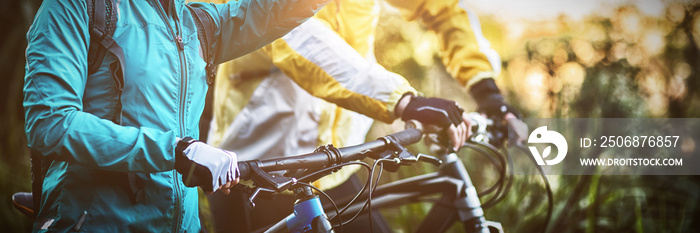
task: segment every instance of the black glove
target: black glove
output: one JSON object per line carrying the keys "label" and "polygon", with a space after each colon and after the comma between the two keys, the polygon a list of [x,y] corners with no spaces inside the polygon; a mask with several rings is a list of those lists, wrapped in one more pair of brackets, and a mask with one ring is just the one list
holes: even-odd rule
{"label": "black glove", "polygon": [[[410,101],[405,108],[402,113],[401,119],[405,121],[410,120],[416,120],[425,124],[430,124],[445,128],[449,128],[451,124],[457,126],[463,122],[462,114],[464,111],[454,101],[437,98],[426,98],[418,96],[412,96]],[[409,95],[413,95],[412,93],[408,93],[403,96]]]}
{"label": "black glove", "polygon": [[189,187],[200,186],[205,191],[213,192],[217,190],[223,185],[236,179],[239,175],[237,164],[237,157],[235,153],[210,146],[200,141],[187,137],[179,141],[176,148],[176,154],[175,169],[183,175],[183,183]]}
{"label": "black glove", "polygon": [[482,80],[471,86],[470,91],[471,96],[473,97],[477,104],[477,111],[484,113],[489,117],[503,118],[508,113],[514,114],[518,118],[522,118],[521,113],[504,102],[505,101],[499,89],[492,78],[488,78]]}

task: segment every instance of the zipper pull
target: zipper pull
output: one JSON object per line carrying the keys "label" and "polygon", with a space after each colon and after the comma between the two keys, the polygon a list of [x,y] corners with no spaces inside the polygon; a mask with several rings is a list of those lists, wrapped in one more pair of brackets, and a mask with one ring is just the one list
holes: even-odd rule
{"label": "zipper pull", "polygon": [[175,39],[176,39],[177,45],[179,49],[180,50],[184,50],[184,44],[181,36],[179,35],[177,35]]}

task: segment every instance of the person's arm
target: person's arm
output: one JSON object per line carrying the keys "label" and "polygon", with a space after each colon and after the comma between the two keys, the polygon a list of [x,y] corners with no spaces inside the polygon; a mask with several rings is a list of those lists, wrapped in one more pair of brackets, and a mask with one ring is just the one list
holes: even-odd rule
{"label": "person's arm", "polygon": [[286,35],[262,49],[268,54],[275,65],[300,86],[313,95],[342,107],[385,122],[391,122],[399,116],[394,114],[395,105],[404,93],[410,92],[415,93],[415,89],[400,75],[390,72],[375,62],[370,62],[363,57],[332,30],[325,26],[323,22],[314,18],[309,20]]}
{"label": "person's arm", "polygon": [[216,52],[214,62],[216,64],[222,63],[252,52],[266,45],[279,38],[314,15],[317,11],[331,0],[237,0],[221,4],[203,3],[191,3],[195,7],[200,7],[208,12],[213,18],[216,26],[215,41],[213,48]]}
{"label": "person's arm", "polygon": [[418,0],[386,0],[391,4],[399,9],[403,17],[409,20],[419,19],[427,25],[430,30],[434,31],[437,35],[441,58],[449,73],[463,85],[467,87],[478,106],[478,111],[493,115],[506,115],[510,117],[520,116],[518,111],[508,106],[494,80],[498,75],[501,69],[501,59],[498,53],[490,47],[490,42],[484,37],[478,17],[466,5],[465,1],[451,0],[438,1]]}
{"label": "person's arm", "polygon": [[87,167],[119,171],[138,172],[154,172],[174,169],[176,136],[172,131],[166,132],[144,127],[139,128],[121,126],[83,111],[82,100],[87,78],[87,49],[90,38],[85,1],[67,0],[45,0],[42,5],[27,35],[28,46],[26,52],[26,69],[24,89],[25,130],[30,148],[54,159],[80,164]]}
{"label": "person's arm", "polygon": [[468,122],[464,117],[463,112],[454,101],[434,98],[426,98],[415,96],[416,91],[404,78],[397,74],[388,71],[375,62],[368,61],[342,39],[319,20],[311,19],[289,33],[282,38],[263,48],[271,58],[274,64],[303,88],[314,96],[321,98],[347,109],[390,123],[399,117],[403,120],[417,120],[425,124],[432,124],[441,127],[447,131],[455,151],[468,136],[467,126]]}
{"label": "person's arm", "polygon": [[432,31],[436,32],[441,58],[449,73],[462,84],[468,87],[482,79],[496,77],[501,70],[501,59],[497,52],[490,48],[490,42],[483,36],[478,17],[457,0],[432,1],[424,0],[386,0],[393,6],[397,7],[406,20],[415,20],[419,19]]}

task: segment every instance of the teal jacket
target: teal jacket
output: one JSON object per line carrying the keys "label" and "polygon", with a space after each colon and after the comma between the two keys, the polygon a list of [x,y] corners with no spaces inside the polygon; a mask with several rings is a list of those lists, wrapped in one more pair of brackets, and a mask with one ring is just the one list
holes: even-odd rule
{"label": "teal jacket", "polygon": [[[198,138],[198,122],[203,110],[206,90],[205,63],[200,54],[200,44],[193,19],[183,0],[174,0],[170,9],[163,9],[157,0],[116,0],[118,19],[114,38],[123,50],[126,58],[123,91],[119,99],[118,84],[110,73],[116,58],[108,54],[97,72],[89,76],[87,70],[87,53],[90,37],[85,0],[44,0],[27,35],[26,68],[24,91],[25,126],[29,147],[52,161],[44,182],[41,205],[35,224],[35,231],[68,231],[79,226],[79,232],[197,232],[201,229],[198,217],[198,191],[183,185],[180,174],[174,171],[176,139],[188,136]],[[221,63],[255,50],[282,36],[311,16],[329,0],[237,0],[224,4],[192,3],[196,7],[201,7],[213,16],[216,26],[215,63]],[[129,189],[124,184],[125,172],[134,173],[143,187],[136,200],[132,200]],[[183,48],[178,48],[177,35],[182,38]],[[117,118],[121,118],[121,124],[112,123]]]}

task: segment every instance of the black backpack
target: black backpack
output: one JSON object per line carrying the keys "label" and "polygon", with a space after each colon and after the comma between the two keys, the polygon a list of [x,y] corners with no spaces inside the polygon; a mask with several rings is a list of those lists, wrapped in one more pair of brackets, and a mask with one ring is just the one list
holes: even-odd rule
{"label": "black backpack", "polygon": [[[88,51],[88,75],[95,73],[99,68],[104,58],[108,52],[114,55],[118,61],[112,69],[118,85],[119,97],[124,86],[123,72],[125,68],[125,59],[123,51],[112,37],[116,28],[117,15],[113,10],[116,5],[113,0],[87,0],[87,6],[91,39]],[[205,46],[201,46],[206,64],[207,83],[210,85],[206,95],[205,109],[200,121],[200,139],[204,141],[207,134],[212,116],[213,90],[216,67],[213,63],[214,53],[210,48],[214,41],[214,35],[215,25],[212,16],[202,9],[186,5],[195,20],[199,41]],[[35,152],[30,149],[32,182],[32,192],[34,215],[40,207],[42,192],[43,180],[53,159],[45,158],[40,154]],[[131,192],[133,201],[137,200],[138,193],[144,186],[137,181],[134,173],[124,173],[128,182],[127,186]],[[121,109],[119,109],[119,117],[111,120],[117,124],[121,124]]]}

